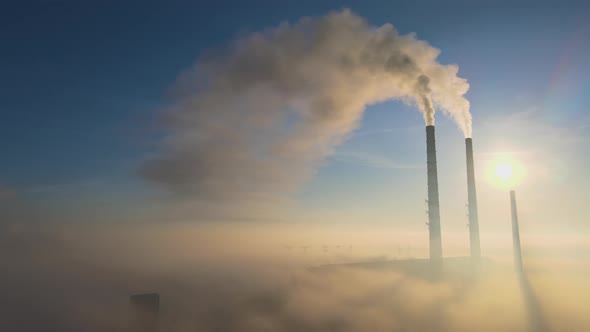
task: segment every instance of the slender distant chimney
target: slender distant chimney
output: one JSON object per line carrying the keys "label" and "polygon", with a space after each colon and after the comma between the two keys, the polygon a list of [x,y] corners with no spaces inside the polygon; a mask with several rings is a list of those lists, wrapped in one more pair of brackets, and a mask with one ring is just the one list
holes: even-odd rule
{"label": "slender distant chimney", "polygon": [[438,183],[436,154],[435,137],[435,129],[433,125],[427,125],[426,130],[427,158],[428,196],[429,236],[430,240],[430,260],[437,266],[442,265],[442,246],[440,220]]}
{"label": "slender distant chimney", "polygon": [[512,223],[513,243],[514,257],[514,262],[517,272],[522,272],[523,270],[521,247],[519,231],[519,227],[517,209],[515,195],[515,191],[511,189],[510,194],[511,207]]}
{"label": "slender distant chimney", "polygon": [[471,257],[478,258],[481,256],[480,243],[479,228],[478,213],[476,189],[475,181],[474,168],[473,148],[472,143],[472,138],[465,138],[466,148],[467,179],[469,223]]}

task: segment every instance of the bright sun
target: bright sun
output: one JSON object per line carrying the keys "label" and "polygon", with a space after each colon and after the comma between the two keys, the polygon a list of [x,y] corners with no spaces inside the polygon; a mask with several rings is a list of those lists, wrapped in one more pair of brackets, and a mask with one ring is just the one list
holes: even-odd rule
{"label": "bright sun", "polygon": [[513,166],[505,162],[504,162],[497,164],[494,169],[496,176],[502,180],[506,180],[513,176]]}
{"label": "bright sun", "polygon": [[504,153],[497,153],[488,159],[488,163],[486,166],[486,181],[495,187],[503,189],[512,188],[522,183],[523,180],[526,175],[526,170],[521,162],[517,159],[513,158],[510,154]]}

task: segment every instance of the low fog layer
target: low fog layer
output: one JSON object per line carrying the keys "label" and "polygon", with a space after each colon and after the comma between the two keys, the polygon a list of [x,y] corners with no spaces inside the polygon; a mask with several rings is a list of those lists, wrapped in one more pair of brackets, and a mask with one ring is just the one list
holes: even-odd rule
{"label": "low fog layer", "polygon": [[[527,294],[513,270],[509,257],[498,257],[479,278],[456,278],[435,282],[401,272],[344,266],[323,270],[308,269],[322,264],[377,260],[383,252],[374,242],[358,240],[347,247],[342,242],[343,232],[325,229],[320,235],[287,226],[249,226],[227,225],[117,225],[83,228],[70,225],[44,227],[3,226],[1,240],[3,244],[1,278],[4,291],[0,301],[3,318],[0,322],[0,331],[126,331],[129,317],[128,296],[135,293],[156,292],[161,294],[160,331],[501,331],[539,331],[541,327],[548,331],[590,331],[590,299],[581,295],[590,294],[588,257],[578,256],[525,257],[530,288]],[[405,244],[403,235],[390,242]],[[388,254],[393,257],[398,254],[392,249]]]}

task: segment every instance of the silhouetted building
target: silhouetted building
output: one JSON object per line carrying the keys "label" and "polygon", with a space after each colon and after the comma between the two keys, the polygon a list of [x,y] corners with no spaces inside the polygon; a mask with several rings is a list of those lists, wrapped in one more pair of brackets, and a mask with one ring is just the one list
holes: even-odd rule
{"label": "silhouetted building", "polygon": [[158,321],[160,301],[160,296],[156,293],[151,293],[147,294],[139,294],[130,296],[130,304],[132,311],[132,315],[131,319],[132,325],[132,331],[151,332],[156,332],[158,329]]}

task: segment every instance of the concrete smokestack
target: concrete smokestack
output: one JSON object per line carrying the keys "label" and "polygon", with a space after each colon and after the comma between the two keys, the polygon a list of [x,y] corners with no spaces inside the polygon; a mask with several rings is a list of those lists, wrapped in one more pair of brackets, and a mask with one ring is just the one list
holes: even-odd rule
{"label": "concrete smokestack", "polygon": [[466,148],[467,181],[468,200],[469,222],[470,243],[471,257],[477,258],[481,257],[478,215],[477,200],[475,180],[474,169],[474,162],[473,153],[472,138],[465,138]]}
{"label": "concrete smokestack", "polygon": [[511,189],[510,194],[511,207],[512,223],[513,243],[514,257],[514,262],[517,272],[522,272],[523,268],[520,239],[518,218],[516,202],[515,195],[515,191]]}
{"label": "concrete smokestack", "polygon": [[442,263],[442,245],[440,221],[439,200],[437,167],[435,138],[435,129],[433,125],[427,125],[426,130],[427,160],[428,194],[429,238],[430,238],[430,259],[436,266],[440,266]]}

